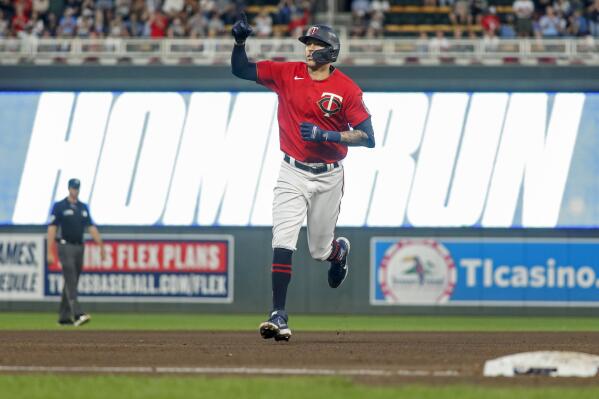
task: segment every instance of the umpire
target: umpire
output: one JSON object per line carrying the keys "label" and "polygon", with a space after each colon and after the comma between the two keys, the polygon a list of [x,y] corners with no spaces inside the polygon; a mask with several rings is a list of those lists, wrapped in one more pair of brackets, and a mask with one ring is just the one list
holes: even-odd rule
{"label": "umpire", "polygon": [[65,326],[69,325],[80,326],[90,321],[91,317],[83,312],[77,298],[78,294],[77,289],[79,278],[83,267],[84,249],[84,230],[85,226],[95,242],[101,249],[101,258],[105,260],[105,253],[99,231],[92,221],[88,207],[85,203],[78,200],[80,185],[79,179],[69,179],[68,184],[69,195],[64,199],[54,204],[47,233],[47,254],[48,264],[53,264],[55,260],[53,248],[57,242],[59,259],[62,265],[64,284],[60,306],[58,323]]}

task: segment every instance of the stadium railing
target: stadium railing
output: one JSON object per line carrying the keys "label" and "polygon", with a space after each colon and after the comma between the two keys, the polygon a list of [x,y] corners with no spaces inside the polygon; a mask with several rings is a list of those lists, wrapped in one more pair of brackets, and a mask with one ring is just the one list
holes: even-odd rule
{"label": "stadium railing", "polygon": [[[516,64],[537,64],[542,63],[571,65],[576,64],[599,65],[599,42],[591,38],[548,40],[535,39],[495,40],[473,39],[462,40],[446,39],[439,41],[432,39],[355,39],[346,37],[341,39],[342,49],[338,63],[352,65],[455,64],[476,64],[489,65]],[[229,38],[205,39],[133,39],[117,38],[95,39],[64,39],[60,38],[44,39],[30,38],[26,39],[0,39],[0,64],[70,64],[95,63],[104,65],[117,64],[179,64],[220,65],[229,63],[233,40]],[[246,45],[250,57],[256,59],[299,60],[303,59],[303,44],[292,38],[252,39]]]}

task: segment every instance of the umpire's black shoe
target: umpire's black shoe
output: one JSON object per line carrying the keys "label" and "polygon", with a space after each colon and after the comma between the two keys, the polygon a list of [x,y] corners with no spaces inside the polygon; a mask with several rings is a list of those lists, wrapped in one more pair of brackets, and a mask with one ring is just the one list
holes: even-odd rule
{"label": "umpire's black shoe", "polygon": [[339,246],[339,252],[335,260],[331,261],[330,267],[328,271],[328,283],[331,288],[337,288],[343,283],[347,276],[348,272],[349,266],[347,262],[347,258],[350,250],[350,243],[348,239],[343,237],[339,237],[336,241],[338,242]]}
{"label": "umpire's black shoe", "polygon": [[266,322],[261,323],[259,327],[260,335],[265,339],[275,338],[276,341],[282,341],[280,340],[288,341],[292,334],[287,323],[288,321],[288,317],[287,313],[283,310],[276,310],[270,313],[270,317]]}
{"label": "umpire's black shoe", "polygon": [[74,326],[74,322],[70,319],[66,319],[62,320],[62,319],[57,322],[59,326]]}

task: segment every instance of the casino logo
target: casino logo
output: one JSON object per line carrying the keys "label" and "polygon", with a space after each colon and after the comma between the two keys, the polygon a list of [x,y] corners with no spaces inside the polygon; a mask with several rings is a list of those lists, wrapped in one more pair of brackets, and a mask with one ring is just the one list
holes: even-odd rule
{"label": "casino logo", "polygon": [[321,98],[318,102],[319,108],[324,112],[324,116],[328,117],[341,111],[342,105],[343,97],[340,96],[333,93],[323,92]]}
{"label": "casino logo", "polygon": [[446,303],[450,297],[456,284],[456,271],[455,264],[448,250],[440,243],[433,240],[402,240],[391,246],[385,253],[378,270],[377,280],[386,302],[400,304],[416,304],[421,305]]}

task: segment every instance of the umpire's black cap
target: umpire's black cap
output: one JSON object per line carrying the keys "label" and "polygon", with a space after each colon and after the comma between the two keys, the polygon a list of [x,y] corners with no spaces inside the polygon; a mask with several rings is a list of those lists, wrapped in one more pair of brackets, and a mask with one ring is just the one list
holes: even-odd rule
{"label": "umpire's black cap", "polygon": [[76,178],[71,178],[68,182],[68,188],[80,189],[80,180]]}

